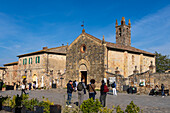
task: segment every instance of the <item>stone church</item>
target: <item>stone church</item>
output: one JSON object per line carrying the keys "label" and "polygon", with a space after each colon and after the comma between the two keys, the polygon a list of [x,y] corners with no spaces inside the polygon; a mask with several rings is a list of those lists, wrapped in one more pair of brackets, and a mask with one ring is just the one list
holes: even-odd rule
{"label": "stone church", "polygon": [[[116,31],[116,43],[106,42],[105,37],[101,40],[85,32],[85,29],[83,29],[81,34],[69,45],[54,48],[50,48],[44,47],[42,50],[17,56],[19,59],[15,64],[13,63],[3,64],[6,68],[6,75],[3,79],[6,83],[10,84],[15,83],[20,81],[21,83],[23,77],[26,77],[28,80],[28,82],[36,82],[37,87],[42,87],[50,85],[51,86],[53,82],[59,86],[65,86],[69,80],[75,80],[80,81],[83,77],[88,85],[89,81],[90,83],[90,79],[95,79],[98,88],[102,79],[106,81],[110,79],[114,80],[117,82],[121,82],[114,78],[116,77],[120,77],[126,80],[126,85],[129,85],[128,80],[129,76],[133,74],[135,69],[139,73],[143,73],[149,70],[149,67],[151,63],[155,66],[155,55],[151,53],[135,48],[131,46],[131,24],[130,19],[127,26],[123,17],[119,26],[117,20],[115,25]],[[63,83],[60,79],[62,75],[63,79]],[[155,72],[155,68],[154,66],[153,72]]]}
{"label": "stone church", "polygon": [[131,24],[130,19],[128,25],[125,24],[125,18],[123,17],[121,21],[121,25],[118,25],[117,19],[116,22],[116,43],[107,42],[106,43],[104,35],[102,40],[99,39],[85,32],[85,29],[83,29],[81,34],[69,45],[67,49],[66,60],[66,82],[70,79],[80,81],[82,77],[86,80],[86,84],[88,84],[90,80],[91,79],[95,79],[98,86],[99,87],[101,80],[105,78],[105,80],[108,80],[110,76],[111,77],[115,76],[116,74],[126,79],[130,75],[132,75],[135,68],[135,66],[137,71],[138,69],[138,73],[141,73],[146,71],[149,70],[149,66],[151,62],[155,65],[155,55],[151,53],[135,48],[131,46]]}

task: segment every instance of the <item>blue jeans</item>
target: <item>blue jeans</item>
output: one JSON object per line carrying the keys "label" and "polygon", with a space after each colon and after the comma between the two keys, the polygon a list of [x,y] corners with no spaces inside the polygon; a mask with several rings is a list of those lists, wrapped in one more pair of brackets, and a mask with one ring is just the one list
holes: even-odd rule
{"label": "blue jeans", "polygon": [[165,97],[164,90],[161,91],[163,97],[164,95]]}
{"label": "blue jeans", "polygon": [[93,92],[94,93],[89,93],[89,98],[93,98],[94,101],[95,99],[95,93]]}
{"label": "blue jeans", "polygon": [[72,93],[68,93],[68,96],[66,104],[69,105],[71,104]]}

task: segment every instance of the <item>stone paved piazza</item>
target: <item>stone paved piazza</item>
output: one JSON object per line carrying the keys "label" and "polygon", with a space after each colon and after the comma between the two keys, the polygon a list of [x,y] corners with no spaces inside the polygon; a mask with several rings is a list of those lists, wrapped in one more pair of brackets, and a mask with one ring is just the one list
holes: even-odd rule
{"label": "stone paved piazza", "polygon": [[[139,95],[135,95],[122,93],[118,93],[118,96],[109,95],[108,93],[107,98],[107,105],[110,109],[113,105],[115,106],[120,105],[121,108],[125,108],[131,101],[135,101],[133,102],[138,106],[143,109],[144,113],[170,113],[170,96],[163,98],[160,97],[162,96],[157,96]],[[67,97],[66,93],[66,89],[53,89],[49,90],[39,90],[25,91],[29,93],[31,99],[32,98],[37,98],[40,100],[42,100],[42,96],[46,97],[47,98],[55,104],[65,105],[66,97]],[[21,94],[21,91],[6,91],[4,92],[0,92],[0,95],[7,96],[5,95],[13,96],[11,95]],[[73,99],[72,97],[73,102],[77,102],[77,97],[78,97],[77,93],[74,92],[73,95]],[[98,91],[96,97],[98,100],[99,96],[99,92]],[[86,98],[88,98],[88,94],[86,94]]]}

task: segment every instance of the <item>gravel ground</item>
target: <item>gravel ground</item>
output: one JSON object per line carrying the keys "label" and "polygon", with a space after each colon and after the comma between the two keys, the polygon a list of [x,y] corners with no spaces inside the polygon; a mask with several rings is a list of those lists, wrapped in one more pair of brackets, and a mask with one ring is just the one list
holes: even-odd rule
{"label": "gravel ground", "polygon": [[[113,104],[114,106],[121,105],[119,106],[123,109],[125,109],[128,104],[132,101],[134,101],[134,103],[142,109],[143,109],[144,113],[170,113],[170,96],[165,97],[163,98],[160,96],[156,96],[140,95],[120,93],[118,93],[118,96],[114,96],[109,94],[107,96],[107,107],[112,108]],[[25,92],[29,93],[30,98],[37,98],[41,101],[43,96],[56,104],[65,105],[66,99],[67,98],[66,89],[53,89],[49,90],[37,90],[27,91]],[[7,95],[12,96],[17,94],[21,94],[21,91],[9,91],[1,92],[0,90],[0,95],[6,96]],[[73,97],[72,99],[73,103],[78,101],[77,98],[78,98],[78,94],[75,92],[73,93]],[[99,92],[97,92],[96,99],[99,99]],[[89,98],[88,97],[88,94],[86,94],[85,99]],[[0,112],[2,112],[1,110]]]}

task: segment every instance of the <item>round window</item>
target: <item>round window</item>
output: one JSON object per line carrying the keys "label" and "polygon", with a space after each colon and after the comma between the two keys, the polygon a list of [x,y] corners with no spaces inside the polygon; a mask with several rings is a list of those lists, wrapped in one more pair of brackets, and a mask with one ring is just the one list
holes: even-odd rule
{"label": "round window", "polygon": [[83,44],[80,49],[83,54],[86,50],[86,48],[85,44]]}

